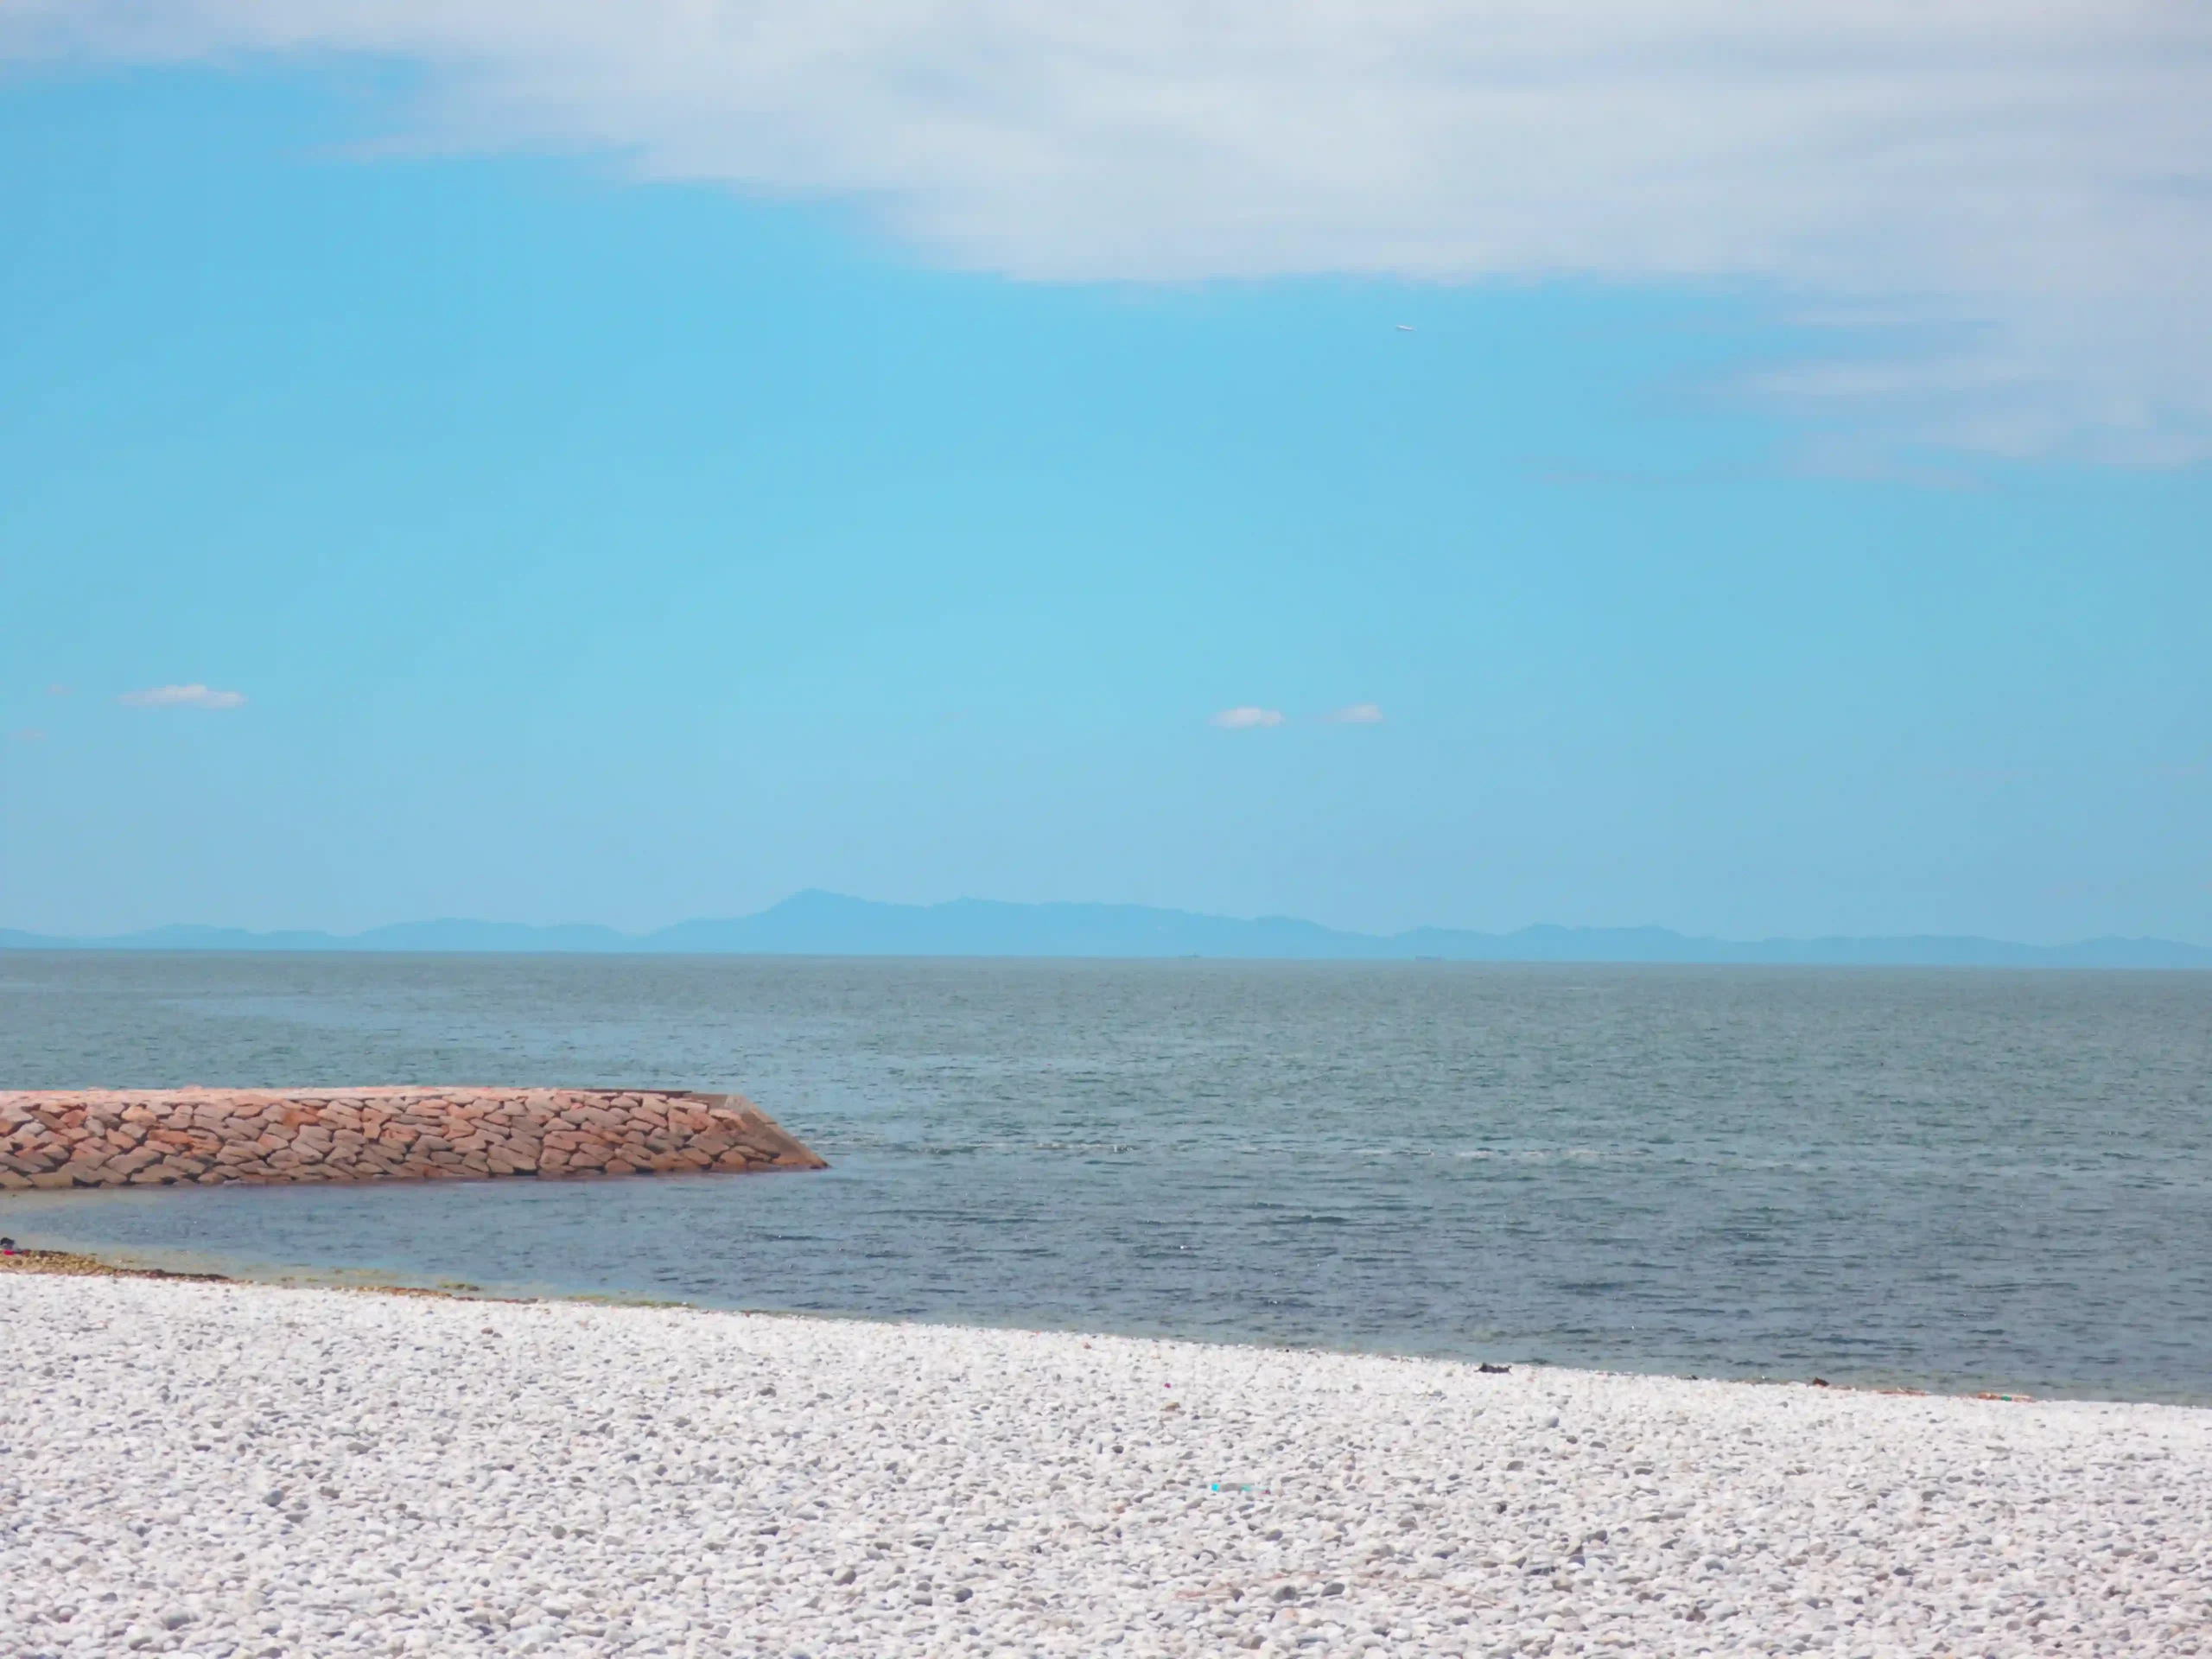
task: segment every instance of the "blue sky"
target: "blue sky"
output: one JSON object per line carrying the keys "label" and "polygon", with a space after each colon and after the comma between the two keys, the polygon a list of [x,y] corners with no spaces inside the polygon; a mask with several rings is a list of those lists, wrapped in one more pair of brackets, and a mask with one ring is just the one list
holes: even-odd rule
{"label": "blue sky", "polygon": [[[1702,260],[1550,255],[1630,216],[1524,227],[1530,251],[1486,260],[1257,192],[1163,209],[1100,161],[1024,138],[1058,193],[982,175],[870,176],[821,136],[882,118],[862,91],[764,153],[832,156],[806,178],[576,97],[497,125],[517,102],[441,73],[435,41],[15,40],[0,99],[0,925],[93,932],[179,920],[345,929],[442,914],[637,926],[752,910],[814,885],[885,899],[1114,899],[1372,927],[1655,923],[1732,936],[1967,931],[2039,941],[2118,931],[2212,942],[2212,499],[2196,409],[2150,370],[2123,384],[2051,342],[2124,338],[2160,301],[2074,283],[2062,330],[2032,282],[1959,276],[1939,306],[1913,224],[1860,226],[1848,276],[1724,247]],[[1202,165],[1161,141],[1159,196]]]}

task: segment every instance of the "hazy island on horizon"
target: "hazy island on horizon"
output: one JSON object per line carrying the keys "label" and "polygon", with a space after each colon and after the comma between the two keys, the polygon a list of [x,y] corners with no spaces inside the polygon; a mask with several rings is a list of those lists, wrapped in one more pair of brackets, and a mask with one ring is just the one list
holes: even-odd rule
{"label": "hazy island on horizon", "polygon": [[650,954],[1382,961],[2163,969],[2212,969],[2212,947],[2164,939],[2107,937],[2044,946],[1970,936],[1928,935],[1723,940],[1651,925],[1618,928],[1536,925],[1503,933],[1424,927],[1388,935],[1361,933],[1287,917],[1236,918],[1141,905],[1011,902],[965,899],[933,905],[890,904],[810,889],[749,917],[690,920],[635,935],[596,924],[537,925],[452,919],[395,924],[346,936],[316,931],[267,931],[185,924],[105,937],[59,937],[0,927],[0,949],[210,951],[341,951],[402,953]]}

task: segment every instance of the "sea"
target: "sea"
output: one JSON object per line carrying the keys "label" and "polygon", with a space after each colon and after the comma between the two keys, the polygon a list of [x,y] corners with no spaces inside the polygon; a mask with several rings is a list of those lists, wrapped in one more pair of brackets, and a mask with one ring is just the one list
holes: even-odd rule
{"label": "sea", "polygon": [[0,955],[0,1088],[414,1084],[644,1084],[743,1092],[831,1161],[811,1174],[0,1195],[0,1230],[25,1243],[254,1276],[395,1282],[846,1316],[1081,1331],[1702,1376],[2212,1403],[2212,974],[1493,964],[10,952]]}

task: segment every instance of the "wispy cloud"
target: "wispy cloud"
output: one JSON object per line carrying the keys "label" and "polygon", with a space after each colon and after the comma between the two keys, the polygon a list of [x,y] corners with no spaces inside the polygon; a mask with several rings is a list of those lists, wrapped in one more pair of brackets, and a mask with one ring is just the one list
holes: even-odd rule
{"label": "wispy cloud", "polygon": [[151,709],[188,707],[217,710],[232,709],[245,705],[248,699],[238,691],[213,690],[202,683],[164,685],[124,693],[118,700],[126,707]]}
{"label": "wispy cloud", "polygon": [[1357,702],[1342,707],[1323,717],[1327,723],[1353,725],[1372,725],[1382,723],[1385,715],[1379,705],[1370,702]]}
{"label": "wispy cloud", "polygon": [[1285,716],[1280,710],[1255,706],[1238,706],[1222,710],[1211,716],[1210,723],[1217,728],[1236,730],[1279,727],[1284,723]]}
{"label": "wispy cloud", "polygon": [[36,743],[45,740],[47,734],[41,729],[32,728],[26,728],[15,730],[10,734],[11,739],[16,741],[28,743]]}
{"label": "wispy cloud", "polygon": [[73,688],[65,683],[57,683],[48,684],[46,688],[46,695],[54,697],[64,697],[72,694]]}
{"label": "wispy cloud", "polygon": [[843,196],[947,263],[1030,278],[1165,281],[1343,272],[1446,281],[1557,277],[1731,283],[1838,339],[1837,360],[1761,374],[1758,391],[1901,443],[2161,463],[2212,453],[2212,8],[2194,0],[1590,0],[1548,7],[1507,0],[893,0],[831,7],[724,0],[14,0],[0,12],[0,56],[232,62],[242,54],[353,52],[419,68],[399,139],[419,149],[598,150],[651,177],[721,181],[751,193]]}

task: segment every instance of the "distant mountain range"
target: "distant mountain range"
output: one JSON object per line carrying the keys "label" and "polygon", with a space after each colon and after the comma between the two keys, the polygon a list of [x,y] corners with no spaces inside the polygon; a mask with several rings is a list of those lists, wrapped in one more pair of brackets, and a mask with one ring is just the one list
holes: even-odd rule
{"label": "distant mountain range", "polygon": [[264,932],[183,925],[101,938],[64,938],[0,929],[0,950],[754,954],[799,955],[1391,960],[2212,969],[2212,948],[2157,939],[2106,938],[2046,947],[1967,937],[1921,936],[1731,941],[1681,935],[1666,929],[1535,926],[1501,935],[1426,927],[1386,937],[1344,931],[1287,917],[1244,920],[1138,906],[1007,903],[968,899],[927,906],[880,903],[810,890],[748,918],[684,922],[637,936],[593,925],[537,925],[458,920],[399,924],[346,936],[313,931]]}

